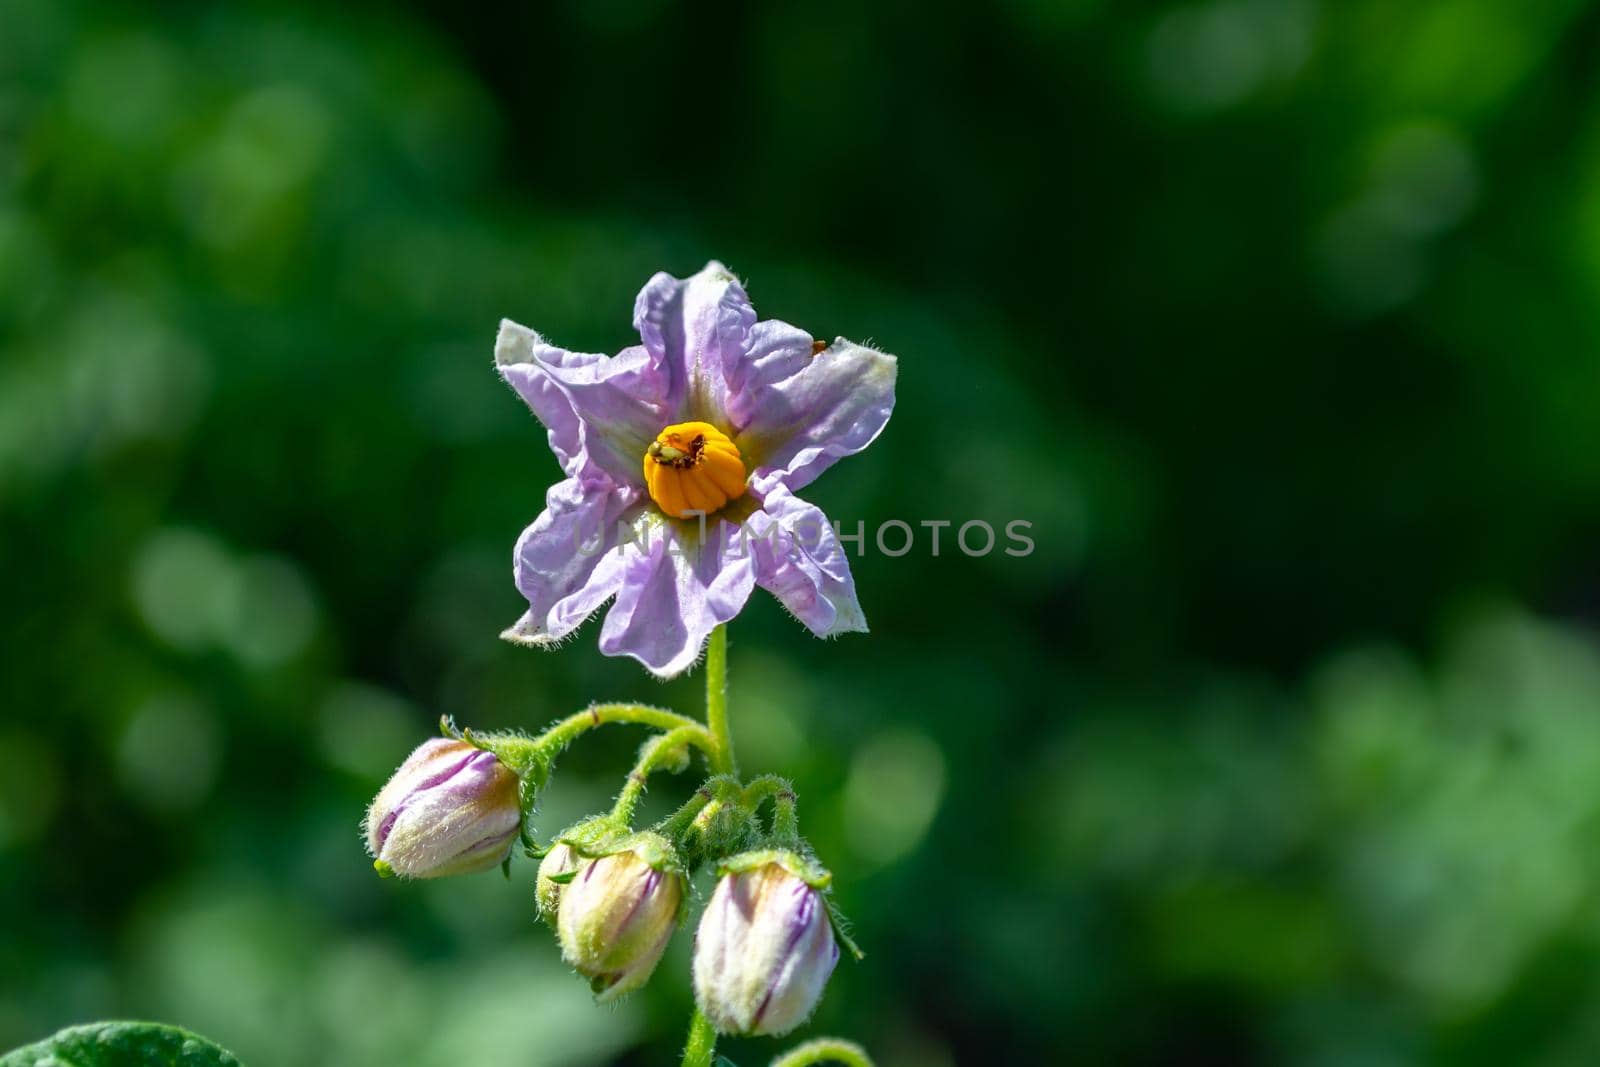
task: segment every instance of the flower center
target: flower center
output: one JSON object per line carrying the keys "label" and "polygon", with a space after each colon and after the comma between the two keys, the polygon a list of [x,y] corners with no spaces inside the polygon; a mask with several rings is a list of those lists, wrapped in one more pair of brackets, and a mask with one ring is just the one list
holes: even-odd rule
{"label": "flower center", "polygon": [[686,518],[697,512],[708,516],[745,492],[746,471],[739,449],[726,434],[706,422],[687,422],[666,427],[648,447],[643,462],[644,477],[650,496],[665,513],[676,518]]}

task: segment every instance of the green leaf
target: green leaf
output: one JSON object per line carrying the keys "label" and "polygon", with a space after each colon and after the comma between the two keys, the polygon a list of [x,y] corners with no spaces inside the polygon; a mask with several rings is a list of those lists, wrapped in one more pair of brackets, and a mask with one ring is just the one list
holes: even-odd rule
{"label": "green leaf", "polygon": [[181,1028],[161,1024],[138,1022],[100,1022],[65,1029],[40,1042],[17,1049],[0,1058],[0,1067],[240,1067],[239,1061],[231,1054],[209,1041]]}
{"label": "green leaf", "polygon": [[714,1067],[738,1067],[733,1061],[724,1055],[719,1055],[715,1063]]}

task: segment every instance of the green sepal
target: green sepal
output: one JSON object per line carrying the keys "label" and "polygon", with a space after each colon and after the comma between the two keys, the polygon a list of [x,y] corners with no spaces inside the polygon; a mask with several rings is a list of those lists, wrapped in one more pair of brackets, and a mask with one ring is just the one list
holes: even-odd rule
{"label": "green sepal", "polygon": [[[545,781],[536,781],[533,776],[519,778],[519,806],[520,816],[519,837],[526,851],[531,855],[541,849],[533,835],[532,830],[533,820],[537,810],[538,795]],[[544,769],[544,780],[548,780],[548,768]]]}
{"label": "green sepal", "polygon": [[440,730],[443,735],[493,753],[501,763],[526,781],[531,781],[536,792],[548,782],[552,760],[550,753],[536,739],[518,731],[480,732],[469,728],[458,728],[452,716],[441,715]]}
{"label": "green sepal", "polygon": [[827,891],[832,883],[832,873],[810,854],[784,849],[760,849],[739,853],[725,858],[718,863],[715,871],[719,875],[744,873],[769,864],[776,864],[803,881],[814,890]]}
{"label": "green sepal", "polygon": [[719,1055],[716,1060],[714,1067],[738,1067],[735,1063],[725,1055]]}
{"label": "green sepal", "polygon": [[562,885],[566,885],[573,881],[577,874],[577,870],[573,870],[545,876],[547,880],[555,884]]}
{"label": "green sepal", "polygon": [[518,797],[521,820],[519,837],[528,855],[538,855],[540,848],[532,833],[532,821],[537,809],[538,796],[549,781],[553,756],[526,734],[511,731],[485,733],[459,728],[452,716],[442,715],[440,719],[440,734],[493,753],[499,762],[519,777]]}
{"label": "green sepal", "polygon": [[506,857],[502,862],[501,869],[505,878],[509,883],[511,876],[511,857],[509,852]]}
{"label": "green sepal", "polygon": [[676,847],[668,838],[649,830],[630,833],[616,851],[633,851],[655,870],[687,876],[687,870]]}
{"label": "green sepal", "polygon": [[850,933],[851,925],[830,894],[824,894],[823,898],[836,938],[847,950],[856,961],[864,959],[865,955]]}
{"label": "green sepal", "polygon": [[610,854],[621,850],[620,843],[633,833],[628,827],[607,814],[588,817],[570,826],[556,835],[552,844],[566,844],[583,857],[593,858]]}
{"label": "green sepal", "polygon": [[[653,869],[675,875],[687,886],[689,870],[673,842],[661,834],[651,830],[635,831],[608,815],[600,815],[581,821],[559,835],[556,842],[566,844],[586,859],[596,859],[622,852],[634,852]],[[687,910],[689,893],[681,894],[676,921],[681,922]],[[548,879],[556,884],[570,883],[578,870]]]}
{"label": "green sepal", "polygon": [[559,834],[556,841],[567,845],[586,858],[598,858],[620,852],[633,851],[655,870],[686,875],[687,871],[677,848],[666,836],[650,830],[635,831],[608,815],[600,815],[581,821]]}

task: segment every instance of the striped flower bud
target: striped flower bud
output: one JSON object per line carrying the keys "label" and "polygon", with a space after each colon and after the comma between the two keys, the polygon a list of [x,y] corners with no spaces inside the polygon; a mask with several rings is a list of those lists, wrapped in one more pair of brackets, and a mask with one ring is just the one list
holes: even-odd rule
{"label": "striped flower bud", "polygon": [[675,869],[654,865],[637,851],[626,850],[585,862],[560,895],[557,929],[564,960],[589,979],[599,1001],[610,1001],[645,984],[659,961],[677,925],[686,890],[685,878]]}
{"label": "striped flower bud", "polygon": [[437,738],[423,743],[408,757],[372,802],[364,823],[368,848],[380,873],[409,878],[429,878],[480,871],[498,866],[508,855],[521,826],[517,776],[489,752],[462,741]]}
{"label": "striped flower bud", "polygon": [[722,1034],[781,1036],[802,1023],[812,1013],[840,955],[826,906],[818,890],[777,862],[770,862],[747,870],[727,873],[720,879],[698,926],[693,962],[694,989],[700,1009]]}

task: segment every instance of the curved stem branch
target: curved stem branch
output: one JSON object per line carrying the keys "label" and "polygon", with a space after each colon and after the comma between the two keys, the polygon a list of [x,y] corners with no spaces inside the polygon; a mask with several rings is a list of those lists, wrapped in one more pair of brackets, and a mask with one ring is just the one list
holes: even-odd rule
{"label": "curved stem branch", "polygon": [[714,791],[707,785],[702,785],[676,812],[664,819],[654,827],[655,831],[675,841],[684,834],[704,808],[714,800]]}
{"label": "curved stem branch", "polygon": [[609,703],[595,705],[560,720],[531,740],[533,745],[553,753],[559,751],[584,732],[607,723],[630,723],[646,725],[665,731],[687,730],[691,733],[685,739],[714,758],[717,745],[706,728],[693,719],[668,710],[639,704]]}
{"label": "curved stem branch", "polygon": [[631,825],[634,811],[646,788],[649,775],[673,759],[683,747],[695,743],[696,738],[704,734],[704,729],[697,724],[690,724],[658,735],[645,743],[638,760],[626,780],[613,808],[613,816]]}
{"label": "curved stem branch", "polygon": [[717,1034],[711,1023],[697,1007],[693,1014],[681,1067],[710,1067],[715,1049]]}
{"label": "curved stem branch", "polygon": [[791,782],[782,776],[769,774],[754,778],[743,790],[742,801],[745,807],[754,814],[769,796],[774,799],[774,813],[772,823],[773,837],[784,842],[798,842],[798,823],[796,811],[796,796]]}
{"label": "curved stem branch", "polygon": [[768,796],[794,793],[792,783],[781,775],[767,774],[754,778],[744,787],[742,797],[743,803],[754,811]]}
{"label": "curved stem branch", "polygon": [[727,715],[727,637],[725,625],[719,625],[713,630],[708,643],[706,661],[706,724],[715,747],[712,758],[713,770],[718,773],[737,774],[737,767]]}
{"label": "curved stem branch", "polygon": [[834,1038],[821,1038],[802,1044],[773,1060],[770,1067],[808,1067],[813,1064],[828,1062],[837,1062],[852,1067],[874,1067],[873,1062],[864,1049],[856,1043]]}

